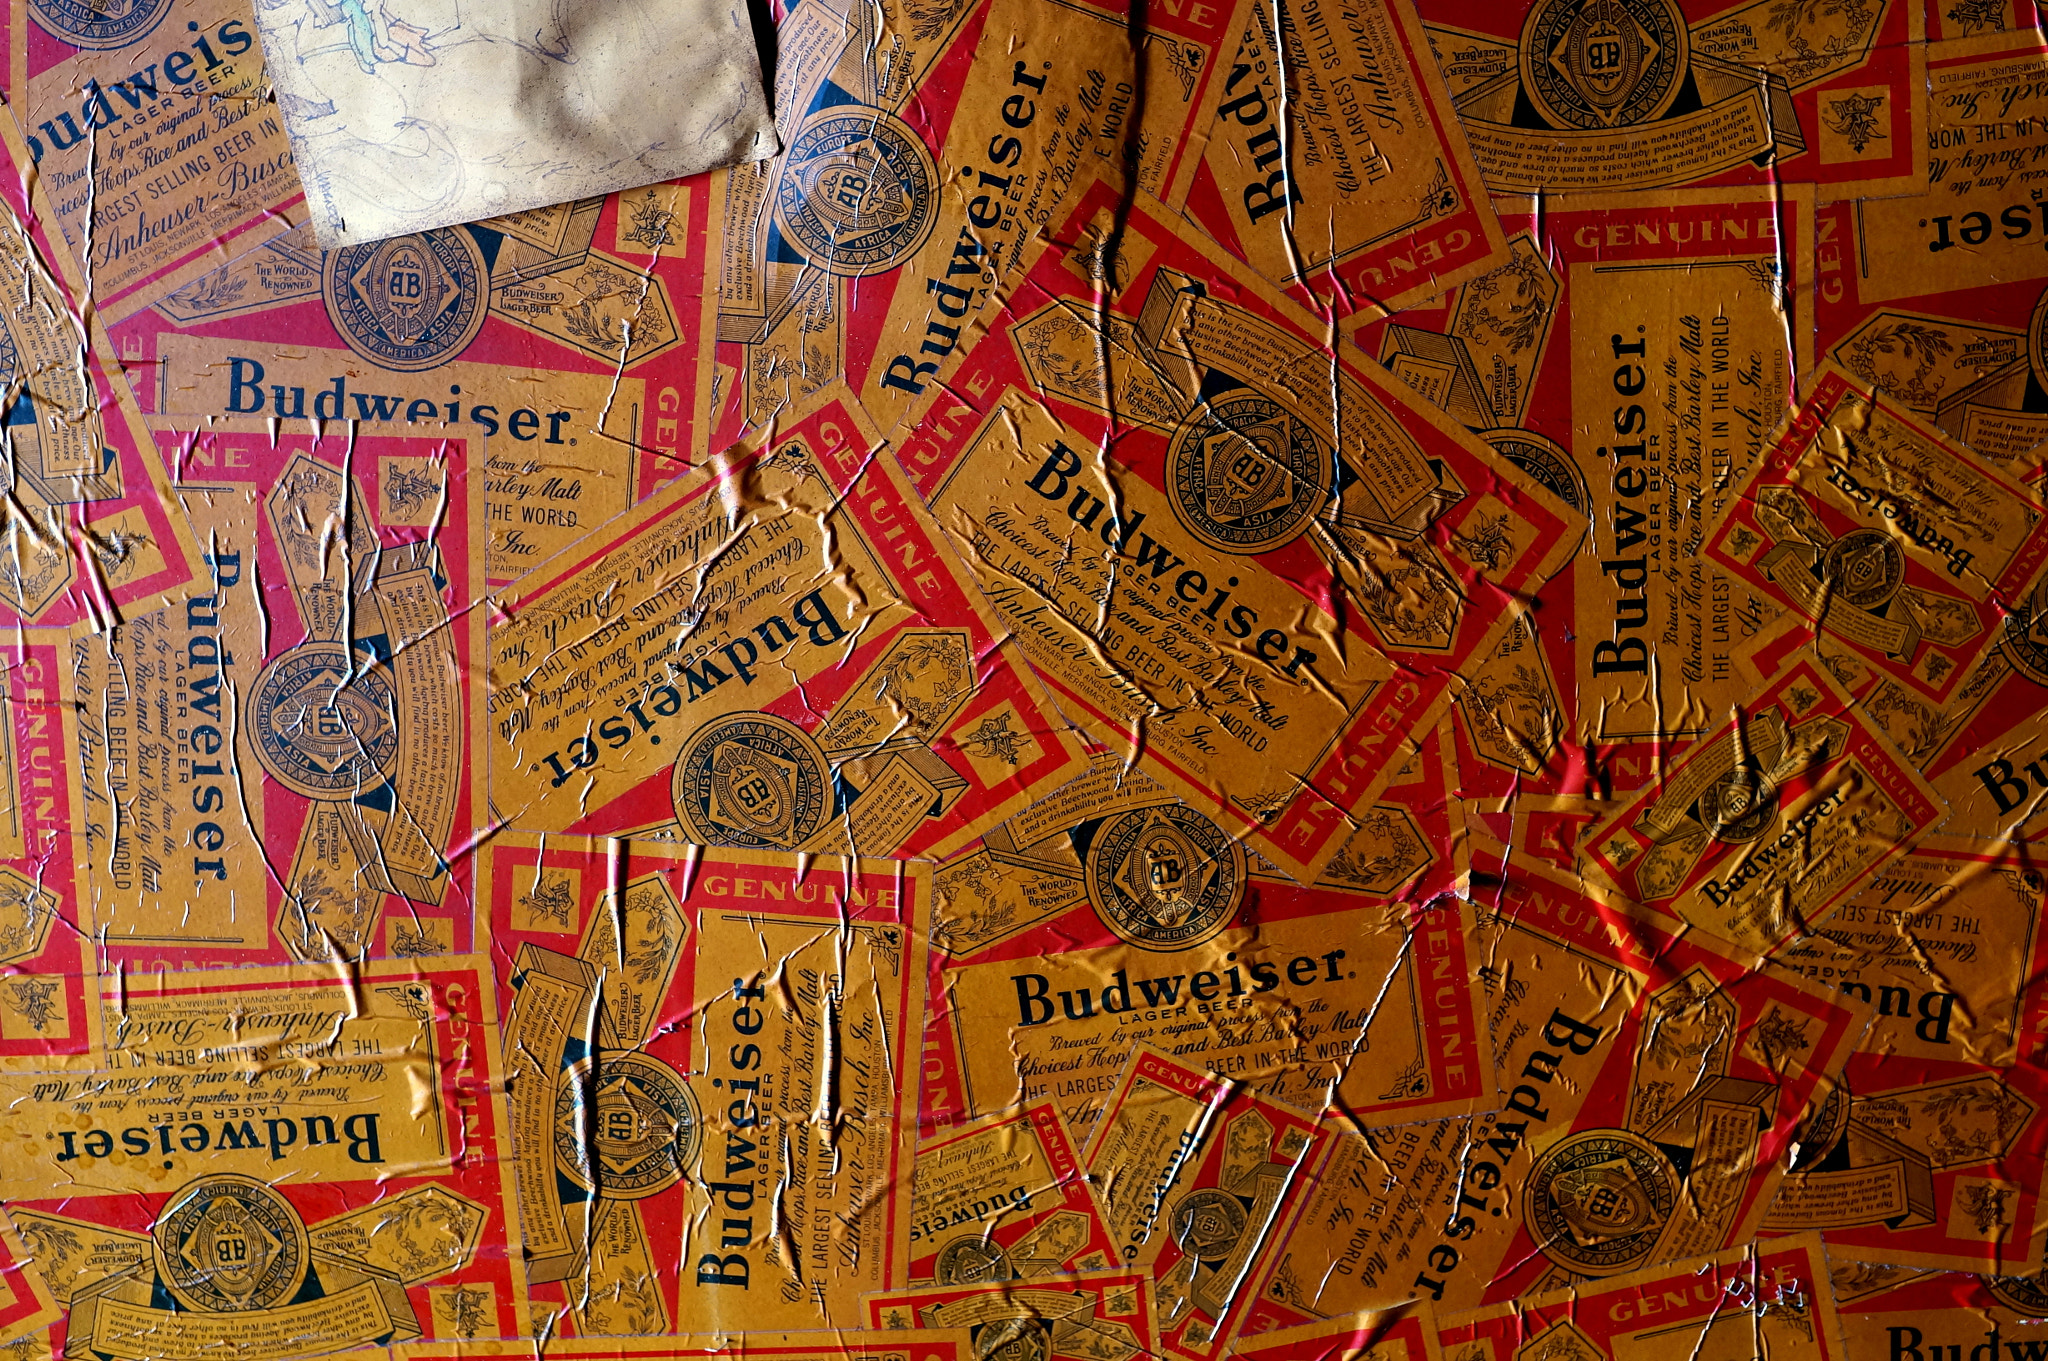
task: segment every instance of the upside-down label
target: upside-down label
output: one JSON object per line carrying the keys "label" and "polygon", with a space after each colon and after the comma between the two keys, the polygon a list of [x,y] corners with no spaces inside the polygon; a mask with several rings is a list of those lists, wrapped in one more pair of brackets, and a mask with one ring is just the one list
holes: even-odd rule
{"label": "upside-down label", "polygon": [[1939,821],[1946,808],[1823,668],[1803,658],[1784,671],[1719,733],[1692,746],[1663,779],[1645,789],[1587,835],[1589,862],[1633,899],[1669,919],[1691,922],[1735,943],[1763,952],[1818,923]]}
{"label": "upside-down label", "polygon": [[1752,1237],[1776,1194],[1786,1146],[1825,1074],[1839,1068],[1867,1015],[1697,928],[1675,933],[1643,921],[1571,878],[1518,856],[1506,861],[1505,881],[1482,880],[1474,895],[1496,908],[1480,930],[1491,961],[1481,972],[1494,1040],[1499,1109],[1475,1118],[1409,1125],[1340,1137],[1260,1288],[1247,1326],[1260,1331],[1421,1299],[1443,1310],[1464,1309],[1729,1248]]}
{"label": "upside-down label", "polygon": [[1197,1361],[1221,1357],[1244,1320],[1251,1288],[1277,1244],[1280,1225],[1291,1216],[1307,1178],[1322,1159],[1326,1137],[1317,1120],[1290,1107],[1251,1096],[1234,1084],[1141,1045],[1098,1119],[1086,1156],[1090,1173],[1101,1185],[1112,1232],[1124,1260],[1152,1270],[1158,1296],[1161,1336],[1169,1354]]}
{"label": "upside-down label", "polygon": [[670,485],[593,539],[532,573],[504,594],[504,613],[490,633],[490,793],[496,808],[523,829],[609,832],[665,826],[687,842],[769,850],[925,854],[954,847],[1078,770],[1078,752],[1012,651],[985,621],[931,520],[873,441],[844,390],[765,446]]}
{"label": "upside-down label", "polygon": [[1704,545],[1708,557],[1785,609],[1787,615],[1749,644],[1750,666],[1769,677],[1791,651],[1818,635],[1829,649],[1848,652],[1866,669],[1930,704],[1945,704],[1997,640],[2006,612],[2024,601],[2048,566],[2048,505],[2007,473],[1950,441],[1889,394],[1869,392],[1831,367],[1749,477],[1740,483]]}

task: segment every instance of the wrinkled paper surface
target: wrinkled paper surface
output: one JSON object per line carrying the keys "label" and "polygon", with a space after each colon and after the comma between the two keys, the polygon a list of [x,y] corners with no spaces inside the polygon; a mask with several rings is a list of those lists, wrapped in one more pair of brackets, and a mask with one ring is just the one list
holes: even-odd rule
{"label": "wrinkled paper surface", "polygon": [[2048,1341],[2048,570],[2048,32],[2031,0],[780,0],[757,10],[408,0],[8,0],[0,203],[0,1361],[749,1357],[785,1361],[2042,1361]]}

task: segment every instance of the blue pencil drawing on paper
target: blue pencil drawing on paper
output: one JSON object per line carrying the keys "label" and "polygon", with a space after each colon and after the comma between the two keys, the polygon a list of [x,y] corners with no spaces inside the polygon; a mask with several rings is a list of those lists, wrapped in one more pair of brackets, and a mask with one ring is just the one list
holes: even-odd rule
{"label": "blue pencil drawing on paper", "polygon": [[427,230],[637,186],[773,153],[776,147],[747,14],[706,0],[679,5],[627,0],[259,0],[258,15],[268,66],[289,126],[316,233],[327,247]]}

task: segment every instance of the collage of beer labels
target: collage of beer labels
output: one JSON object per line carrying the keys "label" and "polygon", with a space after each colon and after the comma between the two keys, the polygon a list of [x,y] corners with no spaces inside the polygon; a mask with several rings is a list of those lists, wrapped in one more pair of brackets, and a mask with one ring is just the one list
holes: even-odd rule
{"label": "collage of beer labels", "polygon": [[[481,160],[403,84],[485,42],[502,72],[574,66],[566,40],[599,0],[521,0],[522,30],[491,0],[0,0],[0,488],[0,1361],[534,1361],[1226,1361],[2048,1361],[2048,803],[2048,15],[2028,0],[797,0],[731,16],[760,43],[768,112],[704,133],[767,158],[565,203],[590,170],[511,137]],[[503,216],[343,244],[323,226],[331,179],[398,218],[485,200]],[[551,117],[514,76],[472,99]]]}

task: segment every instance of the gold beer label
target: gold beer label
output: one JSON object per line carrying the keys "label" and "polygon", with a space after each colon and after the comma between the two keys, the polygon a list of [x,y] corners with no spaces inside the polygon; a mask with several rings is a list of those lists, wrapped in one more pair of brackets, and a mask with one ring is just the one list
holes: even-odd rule
{"label": "gold beer label", "polygon": [[266,96],[253,7],[244,0],[201,5],[151,0],[110,9],[64,0],[14,0],[10,5],[10,97],[31,157],[49,189],[62,237],[90,272],[96,299],[118,320],[166,291],[162,278],[227,244],[236,253],[290,225],[300,192],[282,116]]}
{"label": "gold beer label", "polygon": [[1871,304],[1980,285],[1995,278],[2012,283],[2048,277],[2039,243],[2048,235],[2039,203],[2029,194],[2027,169],[2048,145],[2048,100],[2038,79],[2048,64],[2048,47],[2030,26],[2015,26],[2011,32],[1986,29],[1927,47],[1928,161],[1924,192],[1860,202],[1848,219],[1844,245],[1846,286],[1861,303]]}
{"label": "gold beer label", "polygon": [[[306,968],[171,973],[93,992],[107,1038],[75,1065],[21,1063],[6,1074],[10,1209],[66,1312],[67,1336],[118,1357],[201,1356],[232,1344],[264,1356],[297,1356],[309,1336],[333,1350],[446,1334],[413,1286],[474,1292],[490,1303],[480,1323],[493,1336],[520,1328],[524,1301],[501,1091],[494,995],[487,960],[453,956],[427,964],[367,963],[350,979]],[[377,1213],[346,1209],[350,1197],[376,1197]]]}
{"label": "gold beer label", "polygon": [[1845,1349],[1830,1280],[1831,1261],[1817,1234],[1771,1240],[1693,1262],[1575,1283],[1508,1305],[1438,1315],[1436,1339],[1443,1355],[1465,1361],[1505,1361],[1540,1348],[1543,1354],[1583,1361],[1623,1361],[1669,1345],[1767,1347],[1770,1353],[1810,1361],[1839,1361],[1862,1353]]}
{"label": "gold beer label", "polygon": [[1090,1174],[1101,1183],[1110,1229],[1125,1260],[1152,1273],[1162,1340],[1168,1354],[1197,1361],[1224,1356],[1256,1304],[1250,1288],[1274,1256],[1280,1227],[1300,1205],[1300,1184],[1323,1160],[1329,1136],[1318,1120],[1292,1107],[1252,1095],[1232,1082],[1146,1045],[1139,1045],[1097,1119],[1085,1154]]}
{"label": "gold beer label", "polygon": [[1919,194],[1932,159],[1924,141],[1934,101],[1926,92],[1925,7],[1906,3],[1773,11],[1769,0],[1730,4],[1707,0],[1533,0],[1481,8],[1454,0],[1419,0],[1418,6],[1478,165],[1494,192],[1577,192],[1774,183],[1793,165],[1829,199]]}
{"label": "gold beer label", "polygon": [[168,483],[97,311],[87,303],[84,282],[67,250],[48,233],[52,209],[12,120],[0,120],[0,156],[16,189],[0,205],[0,254],[7,282],[0,286],[0,373],[12,492],[0,524],[0,613],[21,625],[103,628],[110,613],[190,583],[200,566],[198,549],[170,494]]}
{"label": "gold beer label", "polygon": [[1974,1277],[1839,1258],[1834,1260],[1832,1285],[1850,1356],[1862,1356],[1895,1346],[1962,1345],[1966,1350],[1996,1341],[2002,1349],[2018,1345],[2023,1355],[2043,1319],[2048,1319],[2048,1287],[2040,1272],[1985,1273]]}
{"label": "gold beer label", "polygon": [[[1397,733],[1426,733],[1449,701],[1448,676],[1491,648],[1511,621],[1465,603],[1481,581],[1532,589],[1564,563],[1584,520],[1373,365],[1328,352],[1303,312],[1222,262],[1193,232],[1139,206],[1125,212],[1108,184],[1095,184],[1074,205],[1061,236],[1091,243],[1078,258],[1045,252],[1025,276],[1045,301],[981,343],[902,449],[902,459],[1048,685],[1122,753],[1145,731],[1140,769],[1300,881],[1317,879],[1384,786],[1394,763],[1380,755]],[[1350,620],[1339,625],[1316,581],[1340,585]],[[1127,392],[1141,392],[1141,425],[1117,427]],[[1228,297],[1203,280],[1234,278]]]}
{"label": "gold beer label", "polygon": [[1473,892],[1492,909],[1482,927],[1491,962],[1481,980],[1496,1054],[1497,1109],[1479,1116],[1343,1135],[1263,1280],[1247,1328],[1260,1331],[1421,1299],[1445,1314],[1741,1246],[1757,1235],[1784,1175],[1780,1149],[1846,1058],[1869,1011],[1694,927],[1674,933],[1569,876],[1496,847],[1484,848]]}
{"label": "gold beer label", "polygon": [[1226,73],[1208,88],[1213,124],[1188,206],[1191,216],[1261,275],[1350,311],[1395,310],[1498,263],[1504,252],[1502,232],[1432,51],[1432,42],[1409,0],[1375,0],[1336,12],[1317,6],[1246,6]]}
{"label": "gold beer label", "polygon": [[1691,744],[1661,779],[1614,809],[1586,834],[1586,866],[1665,921],[1690,923],[1762,953],[1821,922],[1943,818],[1941,801],[1823,667],[1799,657],[1713,735]]}
{"label": "gold beer label", "polygon": [[1707,556],[1782,608],[1785,615],[1745,645],[1743,664],[1759,676],[1773,676],[1808,641],[1849,660],[1844,679],[1859,692],[1879,678],[1930,704],[1946,704],[1997,641],[2006,611],[2030,595],[2048,567],[2048,504],[2005,472],[1955,443],[1888,393],[1861,393],[1848,375],[1830,368],[1754,470],[1736,486],[1706,541]]}
{"label": "gold beer label", "polygon": [[1157,1349],[1159,1323],[1153,1278],[1147,1272],[1125,1269],[1064,1274],[1024,1280],[999,1277],[950,1285],[944,1283],[868,1295],[863,1302],[869,1326],[885,1330],[965,1328],[979,1350],[1075,1361],[1133,1361]]}
{"label": "gold beer label", "polygon": [[1435,1312],[1426,1304],[1417,1304],[1387,1311],[1365,1313],[1239,1336],[1233,1353],[1250,1361],[1316,1361],[1331,1354],[1331,1348],[1360,1349],[1363,1354],[1389,1361],[1439,1361],[1438,1332]]}
{"label": "gold beer label", "polygon": [[1099,1270],[1110,1266],[1115,1252],[1097,1196],[1081,1165],[1079,1147],[1056,1104],[1041,1100],[1012,1115],[997,1116],[919,1144],[911,1221],[912,1281],[945,1286],[1043,1278],[1071,1271]]}
{"label": "gold beer label", "polygon": [[[875,438],[843,388],[768,444],[752,446],[665,488],[609,527],[509,588],[490,638],[490,799],[519,828],[609,833],[654,830],[699,844],[795,852],[939,855],[958,847],[1079,770],[1080,749],[1007,642],[999,640],[938,529],[889,459],[871,457]],[[591,728],[578,716],[597,698],[605,709]]]}
{"label": "gold beer label", "polygon": [[1706,731],[1754,686],[1736,662],[1741,644],[1777,615],[1781,606],[1696,551],[1739,480],[1770,447],[1783,391],[1812,361],[1811,324],[1787,318],[1812,316],[1813,220],[1807,191],[1734,189],[1572,196],[1495,200],[1512,237],[1510,261],[1439,297],[1440,308],[1416,309],[1355,332],[1355,339],[1410,386],[1587,519],[1587,549],[1539,594],[1539,603],[1478,667],[1458,707],[1471,756],[1466,774],[1506,797],[1523,782],[1563,780],[1575,744],[1591,742],[1620,790],[1646,779],[1661,745]]}
{"label": "gold beer label", "polygon": [[[917,1087],[904,1083],[925,1001],[930,876],[921,865],[506,832],[484,847],[479,886],[501,968],[509,1123],[526,1265],[536,1309],[571,1317],[579,1335],[667,1332],[746,1332],[860,1326],[862,1295],[909,1284],[913,1257],[929,1258],[912,1236]],[[1010,1179],[964,1202],[1017,1206]],[[815,1116],[824,1105],[839,1111],[841,1131],[831,1137]]]}
{"label": "gold beer label", "polygon": [[469,681],[475,673],[482,571],[480,498],[459,465],[462,448],[439,440],[280,434],[274,439],[233,426],[196,435],[161,435],[186,470],[183,511],[205,534],[208,580],[102,634],[76,639],[72,658],[89,820],[76,844],[93,892],[93,919],[105,947],[129,958],[255,963],[468,951],[474,938],[468,909],[450,889],[450,858],[482,805],[466,754],[475,751]]}

